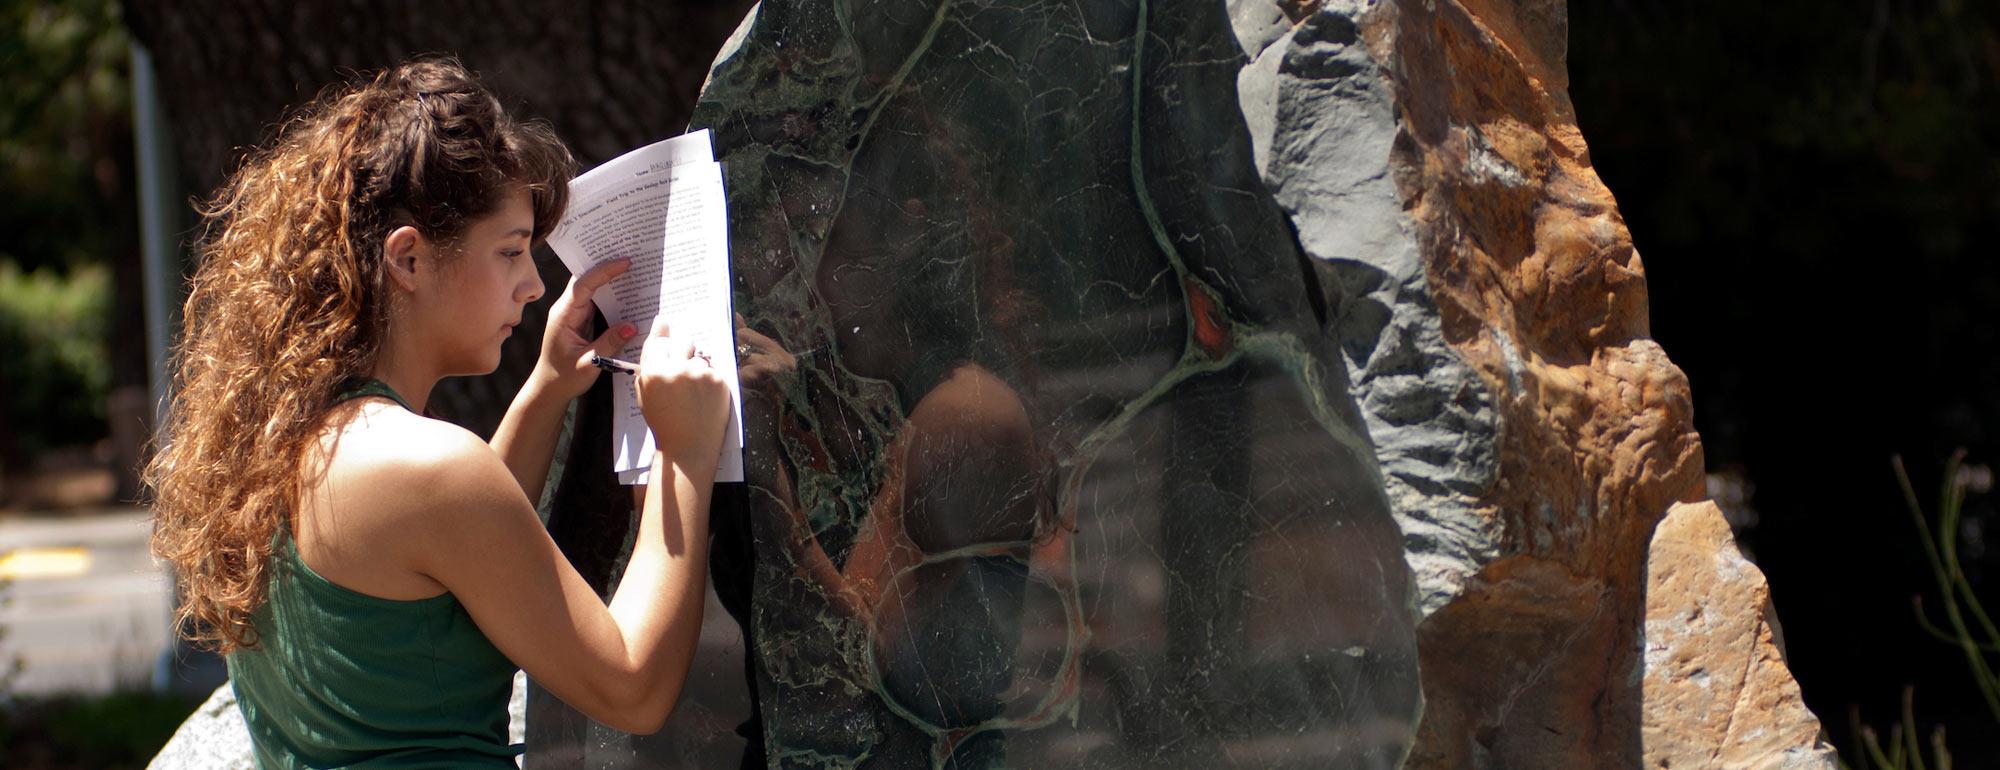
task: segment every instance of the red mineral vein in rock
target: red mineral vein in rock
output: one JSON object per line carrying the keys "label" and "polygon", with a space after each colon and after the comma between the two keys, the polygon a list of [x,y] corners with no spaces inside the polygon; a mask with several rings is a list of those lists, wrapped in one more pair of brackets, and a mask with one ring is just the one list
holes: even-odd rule
{"label": "red mineral vein in rock", "polygon": [[1233,345],[1232,335],[1213,296],[1205,285],[1192,277],[1184,277],[1183,281],[1194,338],[1198,346],[1212,358],[1220,359],[1228,353]]}
{"label": "red mineral vein in rock", "polygon": [[831,462],[817,436],[801,421],[791,416],[781,413],[779,421],[779,430],[796,446],[806,448],[807,456],[800,465],[816,471],[825,472],[831,468]]}

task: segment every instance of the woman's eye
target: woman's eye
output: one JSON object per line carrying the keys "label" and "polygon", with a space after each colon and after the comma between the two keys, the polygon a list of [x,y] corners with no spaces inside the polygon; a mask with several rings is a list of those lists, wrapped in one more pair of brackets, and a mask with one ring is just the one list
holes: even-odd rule
{"label": "woman's eye", "polygon": [[510,250],[501,252],[503,256],[511,260],[522,256],[525,252],[518,250]]}

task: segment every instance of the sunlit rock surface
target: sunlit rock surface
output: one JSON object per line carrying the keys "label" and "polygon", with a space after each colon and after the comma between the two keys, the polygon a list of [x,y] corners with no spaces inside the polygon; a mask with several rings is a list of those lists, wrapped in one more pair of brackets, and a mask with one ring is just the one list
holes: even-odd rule
{"label": "sunlit rock surface", "polygon": [[1803,705],[1797,685],[1786,672],[1776,618],[1763,576],[1739,553],[1729,525],[1714,502],[1675,505],[1653,534],[1648,563],[1644,659],[1644,766],[1648,768],[1826,768],[1835,764],[1832,749],[1816,742],[1819,723]]}
{"label": "sunlit rock surface", "polygon": [[252,770],[254,766],[250,737],[241,715],[232,686],[226,683],[214,691],[209,698],[190,715],[148,766],[148,770]]}
{"label": "sunlit rock surface", "polygon": [[[1685,638],[1682,627],[1656,623],[1658,612],[1695,603],[1768,614],[1762,580],[1725,536],[1677,540],[1663,552],[1653,530],[1672,506],[1702,498],[1701,455],[1686,380],[1648,336],[1643,269],[1610,194],[1592,170],[1566,94],[1566,8],[1560,0],[1395,2],[1235,4],[1238,34],[1252,58],[1242,90],[1266,183],[1292,216],[1306,248],[1347,292],[1364,296],[1340,335],[1389,486],[1426,615],[1419,633],[1426,712],[1408,767],[1541,767],[1834,766],[1765,626],[1738,623]],[[1681,670],[1733,671],[1743,731],[1693,718],[1681,680],[1639,653],[1670,648]],[[1692,595],[1687,580],[1647,583],[1650,543],[1653,560],[1697,548],[1735,565],[1736,581],[1713,581]]]}

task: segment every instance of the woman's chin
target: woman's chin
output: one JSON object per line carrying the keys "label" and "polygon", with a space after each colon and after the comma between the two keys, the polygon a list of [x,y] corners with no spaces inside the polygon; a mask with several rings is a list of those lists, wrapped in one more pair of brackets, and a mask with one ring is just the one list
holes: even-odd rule
{"label": "woman's chin", "polygon": [[488,359],[482,362],[482,366],[473,375],[485,375],[494,373],[498,369],[503,359],[503,357],[497,352]]}
{"label": "woman's chin", "polygon": [[451,366],[445,368],[446,376],[480,376],[491,374],[497,370],[503,358],[498,349],[484,355],[467,356],[453,362]]}

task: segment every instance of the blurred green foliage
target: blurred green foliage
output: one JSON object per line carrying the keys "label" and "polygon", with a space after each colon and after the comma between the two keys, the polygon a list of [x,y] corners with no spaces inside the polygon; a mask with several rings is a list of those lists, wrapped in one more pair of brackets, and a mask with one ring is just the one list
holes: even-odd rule
{"label": "blurred green foliage", "polygon": [[48,267],[25,273],[13,262],[0,262],[0,361],[11,370],[7,378],[11,387],[0,405],[8,411],[8,423],[25,426],[16,439],[19,450],[30,453],[71,443],[72,437],[102,435],[109,368],[106,344],[110,305],[109,269],[101,264],[72,267],[66,275]]}
{"label": "blurred green foliage", "polygon": [[127,179],[130,157],[129,40],[112,1],[94,0],[55,3],[0,0],[0,194],[7,202],[0,210],[0,231],[10,234],[0,245],[0,258],[30,269],[105,263],[112,251],[134,247],[135,235],[106,225],[116,222],[115,211],[131,209],[133,192]]}
{"label": "blurred green foliage", "polygon": [[27,770],[110,770],[118,768],[142,769],[200,702],[185,696],[137,691],[123,691],[97,696],[68,696],[18,701],[0,708],[0,753],[6,767]]}
{"label": "blurred green foliage", "polygon": [[133,264],[137,246],[130,109],[129,40],[113,0],[67,0],[60,2],[0,0],[0,203],[0,322],[0,464],[20,461],[48,448],[89,443],[105,436],[105,404],[111,379],[109,340],[114,291],[112,266]]}

